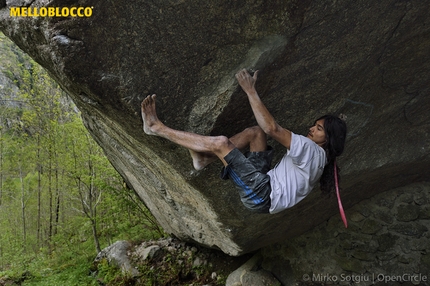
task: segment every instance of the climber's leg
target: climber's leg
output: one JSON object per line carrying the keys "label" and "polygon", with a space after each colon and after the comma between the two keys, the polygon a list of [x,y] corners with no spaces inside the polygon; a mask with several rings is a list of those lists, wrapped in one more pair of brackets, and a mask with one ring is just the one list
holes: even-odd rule
{"label": "climber's leg", "polygon": [[157,117],[155,103],[155,94],[145,98],[141,106],[142,116],[145,134],[156,135],[167,139],[190,150],[191,155],[193,160],[193,164],[196,169],[201,169],[218,158],[226,165],[224,158],[233,148],[243,149],[249,146],[251,151],[258,151],[266,149],[266,136],[262,130],[257,126],[245,129],[244,131],[234,136],[229,139],[224,136],[204,136],[188,132],[175,130],[164,125]]}
{"label": "climber's leg", "polygon": [[[160,136],[189,149],[196,169],[201,169],[215,159],[215,156],[223,162],[224,166],[222,176],[224,178],[230,177],[239,188],[239,194],[244,205],[252,211],[259,212],[268,213],[270,206],[270,182],[269,177],[266,173],[270,165],[273,150],[267,150],[266,140],[266,136],[259,126],[248,128],[229,139],[224,136],[204,136],[188,132],[180,131],[172,129],[164,125],[158,118],[156,114],[155,103],[155,95],[147,97],[142,103],[142,116],[145,133]],[[246,156],[238,150],[250,146],[250,152]]]}
{"label": "climber's leg", "polygon": [[158,119],[155,104],[155,95],[145,97],[142,103],[142,110],[143,128],[146,134],[159,136],[165,138],[190,150],[191,155],[194,167],[198,170],[203,168],[218,158],[225,164],[224,158],[229,152],[235,148],[242,149],[249,147],[251,152],[263,151],[267,149],[266,140],[266,135],[261,128],[257,126],[248,128],[241,132],[235,135],[229,139],[224,136],[205,136],[183,131],[175,130],[166,126]]}
{"label": "climber's leg", "polygon": [[204,136],[188,132],[175,130],[164,125],[157,117],[155,105],[155,95],[153,95],[145,98],[141,106],[142,116],[145,134],[156,135],[167,139],[192,151],[200,153],[210,153],[215,154],[225,165],[224,156],[227,155],[235,147],[231,141],[225,136]]}
{"label": "climber's leg", "polygon": [[[246,129],[230,138],[229,137],[229,141],[239,150],[243,150],[249,147],[250,152],[256,152],[265,151],[267,148],[267,136],[259,126],[255,126]],[[196,170],[200,170],[219,158],[214,153],[208,152],[197,152],[190,149],[190,154],[193,160],[193,165]]]}

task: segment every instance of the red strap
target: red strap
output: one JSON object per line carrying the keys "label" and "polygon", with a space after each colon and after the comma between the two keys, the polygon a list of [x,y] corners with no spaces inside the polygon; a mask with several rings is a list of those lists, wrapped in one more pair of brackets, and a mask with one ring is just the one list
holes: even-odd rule
{"label": "red strap", "polygon": [[338,182],[337,169],[336,164],[336,160],[334,163],[334,173],[335,181],[336,191],[338,202],[340,214],[342,219],[345,226],[346,229],[347,227],[347,221],[346,216],[343,209],[340,197]]}

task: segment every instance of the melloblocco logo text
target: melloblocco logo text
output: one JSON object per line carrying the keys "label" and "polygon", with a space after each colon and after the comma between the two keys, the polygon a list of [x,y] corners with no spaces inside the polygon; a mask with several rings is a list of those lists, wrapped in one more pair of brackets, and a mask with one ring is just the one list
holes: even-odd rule
{"label": "melloblocco logo text", "polygon": [[93,7],[10,7],[10,16],[13,17],[91,17],[93,13]]}

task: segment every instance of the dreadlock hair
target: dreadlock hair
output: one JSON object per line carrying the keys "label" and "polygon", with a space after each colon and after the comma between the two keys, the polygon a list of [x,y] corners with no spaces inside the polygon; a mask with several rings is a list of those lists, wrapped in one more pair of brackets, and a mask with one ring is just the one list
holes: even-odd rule
{"label": "dreadlock hair", "polygon": [[[324,115],[316,120],[316,121],[324,119],[324,127],[326,143],[324,143],[322,147],[326,152],[327,160],[328,162],[324,169],[320,179],[320,188],[323,194],[328,194],[335,190],[336,185],[334,173],[335,169],[334,167],[336,163],[336,157],[340,156],[343,152],[346,138],[347,128],[345,121],[337,116],[333,115]],[[341,179],[339,175],[340,171],[339,167],[336,164],[337,176],[338,180]]]}

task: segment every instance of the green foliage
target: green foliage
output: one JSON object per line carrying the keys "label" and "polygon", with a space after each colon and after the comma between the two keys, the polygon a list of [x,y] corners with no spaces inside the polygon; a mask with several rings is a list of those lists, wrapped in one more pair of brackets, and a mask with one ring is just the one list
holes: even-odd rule
{"label": "green foliage", "polygon": [[123,274],[121,270],[117,267],[113,265],[109,264],[109,262],[105,259],[104,259],[97,265],[98,277],[99,281],[106,285],[111,285],[109,286],[118,285],[135,285],[135,280],[131,277],[128,275]]}
{"label": "green foliage", "polygon": [[89,259],[91,258],[85,258],[81,259],[75,259],[74,261],[67,264],[57,265],[48,265],[44,268],[40,269],[34,269],[34,272],[29,272],[30,274],[28,278],[24,281],[22,285],[35,285],[39,286],[68,285],[72,286],[91,285],[99,285],[94,277],[91,276],[88,269]]}
{"label": "green foliage", "polygon": [[10,86],[4,89],[0,86],[0,280],[5,279],[26,285],[97,285],[95,278],[88,274],[93,259],[99,250],[120,239],[137,240],[156,238],[162,235],[162,231],[157,225],[149,212],[134,192],[126,188],[122,179],[110,164],[103,152],[83,126],[79,112],[68,97],[48,75],[43,69],[0,34],[0,73],[16,84],[15,88]]}

